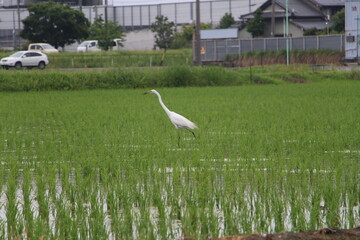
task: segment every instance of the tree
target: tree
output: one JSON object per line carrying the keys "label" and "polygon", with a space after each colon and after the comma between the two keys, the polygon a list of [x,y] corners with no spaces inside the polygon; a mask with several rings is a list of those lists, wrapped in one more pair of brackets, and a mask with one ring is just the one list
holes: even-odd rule
{"label": "tree", "polygon": [[345,8],[343,8],[343,9],[339,11],[335,14],[333,15],[332,19],[331,30],[335,31],[336,32],[341,33],[345,31]]}
{"label": "tree", "polygon": [[165,57],[166,51],[169,47],[170,48],[174,40],[174,32],[175,32],[174,28],[175,24],[172,22],[168,21],[168,18],[164,16],[161,15],[156,17],[156,21],[151,25],[151,31],[155,33],[155,44],[154,48],[159,47],[160,49],[164,49],[164,52],[161,60],[160,65],[162,65]]}
{"label": "tree", "polygon": [[236,22],[231,13],[225,13],[225,15],[221,18],[220,23],[218,28],[223,29],[229,28],[230,26],[235,24]]}
{"label": "tree", "polygon": [[[191,24],[187,25],[182,25],[182,32],[185,38],[189,41],[191,41],[193,38],[193,32],[195,28],[195,24]],[[209,24],[204,23],[200,23],[200,29],[203,30],[207,29],[211,29],[213,27]]]}
{"label": "tree", "polygon": [[256,10],[254,14],[254,18],[248,21],[247,25],[247,31],[252,34],[253,37],[259,37],[263,35],[264,31],[265,23],[262,17],[262,11],[260,8]]}
{"label": "tree", "polygon": [[24,27],[20,34],[21,38],[27,39],[31,42],[43,42],[51,44],[56,48],[63,47],[67,44],[71,44],[84,39],[88,37],[90,23],[86,18],[82,12],[72,9],[67,5],[63,5],[51,2],[43,2],[35,4],[29,4],[28,8],[29,16],[22,21]]}
{"label": "tree", "polygon": [[[105,23],[101,16],[97,18],[96,18],[90,28],[90,36],[88,37],[98,40],[99,47],[103,50],[109,50],[113,45],[113,40],[116,39],[120,39],[124,41],[125,34],[120,25],[118,25],[111,21],[109,21]],[[123,47],[123,45],[120,41],[119,45]]]}
{"label": "tree", "polygon": [[[174,40],[171,46],[172,49],[176,49],[186,47],[191,47],[191,42],[193,38],[193,32],[195,28],[195,24],[191,24],[187,25],[183,24],[185,25],[182,25],[182,30],[174,34]],[[200,23],[200,29],[211,29],[212,27],[210,24]]]}
{"label": "tree", "polygon": [[171,45],[174,39],[174,28],[175,24],[172,22],[168,21],[167,17],[161,15],[156,17],[156,21],[151,25],[151,31],[155,33],[155,47],[159,47],[160,49],[164,49],[165,52]]}

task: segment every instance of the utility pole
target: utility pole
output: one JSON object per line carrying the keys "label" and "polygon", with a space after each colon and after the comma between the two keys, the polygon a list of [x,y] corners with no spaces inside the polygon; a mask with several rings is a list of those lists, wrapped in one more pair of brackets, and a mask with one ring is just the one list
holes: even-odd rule
{"label": "utility pole", "polygon": [[286,18],[285,27],[286,43],[286,62],[288,66],[289,64],[289,34],[288,17],[288,0],[286,0]]}
{"label": "utility pole", "polygon": [[359,22],[360,18],[358,17],[358,13],[356,18],[355,18],[357,22],[356,23],[356,58],[358,62],[359,56]]}
{"label": "utility pole", "polygon": [[252,5],[251,0],[249,0],[249,13],[252,13],[252,8],[251,7],[256,5],[257,4],[253,4]]}
{"label": "utility pole", "polygon": [[79,6],[81,13],[82,11],[82,0],[79,0]]}
{"label": "utility pole", "polygon": [[195,65],[200,66],[201,66],[201,62],[200,47],[200,0],[196,0],[196,18],[195,35],[195,42],[194,46],[195,56]]}
{"label": "utility pole", "polygon": [[107,11],[108,0],[105,0],[105,23],[107,27],[108,18],[108,14]]}
{"label": "utility pole", "polygon": [[275,0],[272,0],[272,4],[271,19],[271,37],[274,37],[275,35]]}
{"label": "utility pole", "polygon": [[19,49],[21,48],[21,44],[20,33],[21,24],[20,26],[21,22],[20,13],[20,0],[17,0],[17,7],[18,23],[18,33],[17,31],[18,45]]}

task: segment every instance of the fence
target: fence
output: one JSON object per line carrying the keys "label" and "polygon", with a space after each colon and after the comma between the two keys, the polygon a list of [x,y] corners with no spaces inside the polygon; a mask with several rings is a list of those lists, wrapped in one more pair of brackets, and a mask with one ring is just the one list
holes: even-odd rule
{"label": "fence", "polygon": [[[286,38],[263,38],[261,39],[239,39],[205,40],[201,40],[201,58],[203,62],[209,61],[223,61],[227,55],[240,55],[250,51],[270,51],[286,50]],[[289,50],[318,50],[323,49],[344,51],[345,47],[345,35],[324,35],[322,36],[294,37],[289,39]]]}
{"label": "fence", "polygon": [[[48,68],[57,69],[65,68],[69,69],[74,68],[112,68],[135,67],[150,67],[161,66],[163,55],[163,53],[157,51],[153,53],[145,54],[127,54],[121,51],[111,53],[113,52],[100,52],[96,54],[48,54],[50,64],[49,64]],[[191,53],[187,54],[178,54],[168,53],[165,58],[162,66],[185,65],[192,65],[191,57]]]}

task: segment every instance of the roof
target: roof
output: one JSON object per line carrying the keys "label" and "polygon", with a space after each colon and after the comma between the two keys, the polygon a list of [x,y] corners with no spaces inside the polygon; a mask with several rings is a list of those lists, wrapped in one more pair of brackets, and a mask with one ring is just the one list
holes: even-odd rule
{"label": "roof", "polygon": [[[314,8],[307,4],[302,0],[291,0],[293,1],[288,1],[288,6],[289,14],[290,14],[295,17],[321,17],[323,16],[320,12],[315,10]],[[286,0],[275,0],[276,3],[284,9],[286,9]]]}
{"label": "roof", "polygon": [[343,0],[310,0],[310,1],[315,3],[317,5],[325,7],[330,7],[334,6],[339,7],[346,5],[345,4]]}
{"label": "roof", "polygon": [[238,38],[238,29],[236,28],[230,28],[226,29],[214,29],[204,30],[200,30],[200,39],[223,39],[234,38]]}
{"label": "roof", "polygon": [[[324,17],[322,13],[304,2],[304,0],[290,0],[292,1],[288,1],[288,9],[289,15],[293,18],[322,18]],[[282,9],[284,10],[280,11],[278,9],[275,13],[275,17],[285,17],[286,7],[286,0],[275,0],[275,4]],[[262,9],[268,9],[269,5],[271,8],[271,0],[269,0],[259,7]],[[264,11],[262,15],[264,19],[265,18],[271,18],[271,11]],[[246,14],[239,17],[245,19],[249,19],[253,18],[253,13],[249,13],[251,14]]]}
{"label": "roof", "polygon": [[292,23],[299,27],[303,29],[308,29],[315,28],[320,30],[325,29],[328,25],[327,26],[326,21],[320,20],[294,20],[290,23]]}

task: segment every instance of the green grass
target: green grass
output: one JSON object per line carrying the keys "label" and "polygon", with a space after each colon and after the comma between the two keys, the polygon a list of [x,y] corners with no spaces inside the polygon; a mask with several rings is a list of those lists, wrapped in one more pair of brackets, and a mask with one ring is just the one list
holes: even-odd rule
{"label": "green grass", "polygon": [[183,65],[160,68],[121,68],[98,70],[62,71],[49,69],[44,71],[36,70],[26,71],[4,70],[0,71],[0,91],[29,91],[62,90],[99,89],[130,88],[148,88],[202,86],[233,86],[257,84],[309,83],[314,82],[342,80],[359,80],[360,76],[359,71],[313,70],[308,65],[290,65],[292,66],[277,65],[262,67],[238,68],[230,69],[219,67],[192,67]]}
{"label": "green grass", "polygon": [[359,225],[360,184],[360,142],[359,81],[339,81],[329,80],[303,84],[257,85],[218,87],[158,88],[168,108],[186,116],[199,126],[196,140],[188,131],[180,130],[181,141],[178,147],[178,133],[168,119],[155,96],[141,94],[148,89],[23,92],[0,92],[0,238],[14,238],[26,235],[33,240],[44,236],[50,239],[175,239],[186,236],[197,239],[255,232],[299,231],[327,227],[351,228]]}

